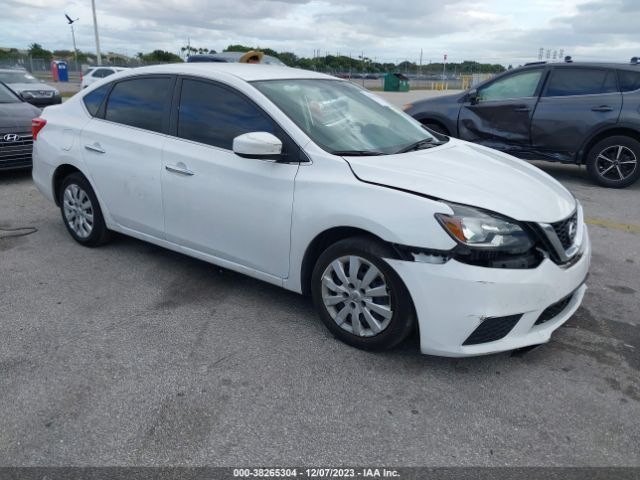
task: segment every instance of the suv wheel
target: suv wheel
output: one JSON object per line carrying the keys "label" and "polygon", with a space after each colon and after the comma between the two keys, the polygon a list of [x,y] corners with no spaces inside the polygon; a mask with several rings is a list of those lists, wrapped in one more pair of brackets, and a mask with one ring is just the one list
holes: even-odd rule
{"label": "suv wheel", "polygon": [[337,242],[328,248],[318,259],[313,272],[311,289],[313,300],[320,317],[327,328],[339,339],[350,345],[364,349],[376,350],[390,348],[398,344],[410,334],[415,325],[415,316],[412,302],[409,293],[398,275],[382,258],[394,256],[389,248],[367,237],[354,237]]}
{"label": "suv wheel", "polygon": [[592,147],[587,156],[587,168],[589,173],[596,182],[603,186],[613,188],[624,188],[634,183],[640,176],[640,142],[627,136],[612,136],[602,140]]}
{"label": "suv wheel", "polygon": [[111,233],[106,227],[98,201],[89,183],[81,173],[73,173],[66,177],[62,183],[59,202],[62,216],[65,226],[70,234],[77,242],[85,246],[98,246],[107,242],[111,238]]}

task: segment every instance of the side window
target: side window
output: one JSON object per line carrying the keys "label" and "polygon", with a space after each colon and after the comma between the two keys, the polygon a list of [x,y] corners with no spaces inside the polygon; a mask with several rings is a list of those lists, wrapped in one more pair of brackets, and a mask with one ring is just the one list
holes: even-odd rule
{"label": "side window", "polygon": [[514,98],[520,98],[531,97],[535,95],[536,89],[542,75],[543,69],[535,69],[513,74],[498,80],[480,89],[478,95],[480,101],[502,100]]}
{"label": "side window", "polygon": [[623,92],[634,91],[640,89],[640,72],[635,72],[623,70],[618,71],[620,87]]}
{"label": "side window", "polygon": [[615,74],[614,70],[579,68],[556,68],[552,73],[545,94],[546,97],[559,96],[568,96],[597,94],[617,92],[617,88]]}
{"label": "side window", "polygon": [[178,136],[187,139],[230,150],[235,137],[248,132],[262,131],[276,134],[276,127],[273,121],[254,105],[242,96],[226,88],[202,81],[185,79],[182,84],[178,120]]}
{"label": "side window", "polygon": [[83,101],[87,109],[92,116],[96,116],[97,113],[102,103],[109,91],[112,85],[111,83],[100,87],[92,91],[83,97]]}
{"label": "side window", "polygon": [[105,115],[105,119],[114,122],[162,133],[164,121],[168,119],[169,103],[172,92],[172,79],[166,77],[154,78],[146,78],[127,80],[116,83],[108,98]]}
{"label": "side window", "polygon": [[114,73],[114,71],[110,69],[100,68],[101,69],[97,69],[93,74],[93,77],[98,78],[104,78]]}

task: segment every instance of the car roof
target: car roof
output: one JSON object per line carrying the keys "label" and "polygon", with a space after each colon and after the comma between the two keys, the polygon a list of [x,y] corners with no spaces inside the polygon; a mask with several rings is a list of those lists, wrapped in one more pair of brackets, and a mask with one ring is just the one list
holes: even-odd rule
{"label": "car roof", "polygon": [[537,62],[532,62],[517,68],[520,69],[526,69],[540,67],[545,67],[547,66],[557,68],[596,67],[597,68],[611,68],[634,71],[640,71],[640,64],[608,62],[577,62],[573,61],[569,62],[550,62],[541,61]]}
{"label": "car roof", "polygon": [[225,63],[213,62],[209,63],[203,62],[195,62],[191,63],[179,63],[135,68],[130,70],[131,73],[139,74],[152,73],[191,74],[214,78],[220,73],[236,77],[247,82],[261,80],[294,79],[323,79],[338,80],[337,78],[329,75],[301,69],[263,64]]}

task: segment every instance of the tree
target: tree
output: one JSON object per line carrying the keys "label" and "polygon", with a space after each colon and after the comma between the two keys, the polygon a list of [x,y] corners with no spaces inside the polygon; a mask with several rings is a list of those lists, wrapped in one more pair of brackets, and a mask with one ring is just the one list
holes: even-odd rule
{"label": "tree", "polygon": [[30,56],[33,58],[39,58],[43,59],[47,63],[51,61],[53,56],[52,52],[43,48],[40,44],[36,43],[32,43],[29,47],[28,51]]}
{"label": "tree", "polygon": [[155,50],[147,54],[141,54],[143,55],[138,57],[143,61],[149,63],[176,63],[183,62],[181,57],[171,52],[160,50]]}

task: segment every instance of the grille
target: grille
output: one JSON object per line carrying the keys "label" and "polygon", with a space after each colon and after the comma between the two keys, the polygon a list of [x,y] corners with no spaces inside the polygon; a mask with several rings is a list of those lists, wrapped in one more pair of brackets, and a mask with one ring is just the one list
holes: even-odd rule
{"label": "grille", "polygon": [[16,141],[8,141],[4,140],[3,135],[0,135],[0,169],[6,169],[30,166],[32,163],[32,154],[33,142],[31,133],[17,133],[20,135],[20,139]]}
{"label": "grille", "polygon": [[[575,238],[575,234],[577,227],[577,210],[573,215],[562,221],[551,224],[554,230],[564,249],[568,249],[572,245]],[[573,225],[573,238],[570,234],[571,229],[570,226]]]}
{"label": "grille", "polygon": [[494,317],[485,319],[471,334],[464,342],[463,345],[475,345],[495,341],[503,338],[513,329],[520,319],[522,315],[516,315],[501,317]]}
{"label": "grille", "polygon": [[51,98],[54,96],[54,92],[49,90],[39,90],[41,91],[35,90],[28,90],[30,91],[25,91],[22,93],[27,93],[32,95],[35,98]]}
{"label": "grille", "polygon": [[573,292],[572,294],[568,296],[553,304],[545,309],[537,320],[536,319],[535,325],[539,325],[551,320],[556,317],[563,312],[570,302],[573,296]]}

